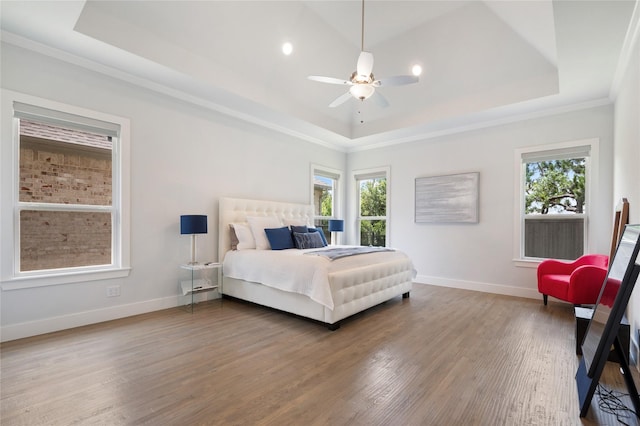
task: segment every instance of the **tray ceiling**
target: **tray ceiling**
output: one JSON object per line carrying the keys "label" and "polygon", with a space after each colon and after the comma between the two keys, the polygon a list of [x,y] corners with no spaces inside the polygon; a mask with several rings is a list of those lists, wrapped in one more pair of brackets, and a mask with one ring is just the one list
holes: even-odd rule
{"label": "tray ceiling", "polygon": [[[480,125],[493,120],[607,100],[635,1],[369,1],[365,3],[364,47],[375,56],[374,73],[377,78],[410,73],[412,64],[420,64],[424,70],[417,85],[378,88],[391,105],[384,109],[369,100],[352,100],[334,109],[327,105],[346,91],[345,87],[314,82],[305,78],[312,74],[348,79],[355,67],[360,49],[361,1],[74,1],[21,2],[3,1],[1,21],[4,41],[26,45],[26,39],[88,61],[106,72],[222,112],[310,140],[346,150],[419,138],[425,135]],[[293,43],[293,53],[287,57],[279,50],[285,41]]]}

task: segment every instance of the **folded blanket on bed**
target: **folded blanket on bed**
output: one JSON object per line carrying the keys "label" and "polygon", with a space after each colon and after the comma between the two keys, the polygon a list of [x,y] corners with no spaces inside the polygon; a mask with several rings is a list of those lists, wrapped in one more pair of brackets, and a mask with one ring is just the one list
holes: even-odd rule
{"label": "folded blanket on bed", "polygon": [[390,251],[394,251],[394,249],[383,247],[359,246],[361,247],[343,247],[327,248],[319,250],[309,251],[303,254],[310,255],[316,255],[325,257],[331,260],[333,260],[345,257],[368,253]]}

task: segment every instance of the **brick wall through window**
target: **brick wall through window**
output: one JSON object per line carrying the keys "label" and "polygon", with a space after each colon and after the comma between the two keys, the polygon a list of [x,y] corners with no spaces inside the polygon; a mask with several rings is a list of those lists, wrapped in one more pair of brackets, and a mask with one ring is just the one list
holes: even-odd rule
{"label": "brick wall through window", "polygon": [[[111,137],[22,120],[20,126],[20,160],[19,201],[25,203],[41,203],[103,206],[110,206],[112,202],[112,168]],[[26,208],[20,211],[20,270],[24,271],[110,264],[112,260],[112,221],[110,212],[56,211]]]}

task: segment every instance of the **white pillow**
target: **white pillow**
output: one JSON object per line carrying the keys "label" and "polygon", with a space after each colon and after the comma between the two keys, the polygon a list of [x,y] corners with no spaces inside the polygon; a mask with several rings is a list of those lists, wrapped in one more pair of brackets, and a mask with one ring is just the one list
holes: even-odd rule
{"label": "white pillow", "polygon": [[280,220],[274,216],[261,216],[257,217],[246,217],[255,240],[255,247],[259,250],[270,250],[271,247],[264,229],[267,228],[277,228],[282,227]]}
{"label": "white pillow", "polygon": [[251,229],[247,223],[231,223],[230,226],[234,229],[237,239],[238,239],[237,250],[254,249],[256,248],[256,243],[252,233]]}

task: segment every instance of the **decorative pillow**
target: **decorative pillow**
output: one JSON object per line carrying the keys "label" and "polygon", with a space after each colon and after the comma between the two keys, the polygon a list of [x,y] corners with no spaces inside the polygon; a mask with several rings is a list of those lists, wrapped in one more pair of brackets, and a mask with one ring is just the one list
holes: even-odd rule
{"label": "decorative pillow", "polygon": [[283,227],[279,228],[268,228],[264,230],[272,250],[279,250],[295,248],[291,232],[288,227]]}
{"label": "decorative pillow", "polygon": [[293,232],[304,233],[308,233],[309,231],[307,226],[305,225],[291,225],[290,227],[292,234]]}
{"label": "decorative pillow", "polygon": [[268,250],[271,248],[265,232],[265,228],[278,228],[282,226],[279,219],[274,216],[260,216],[256,217],[246,217],[255,240],[255,247],[259,250]]}
{"label": "decorative pillow", "polygon": [[232,236],[232,249],[237,250],[254,249],[256,248],[256,244],[251,229],[247,223],[231,223],[230,227],[237,241],[235,249],[233,247],[233,242],[234,238]]}
{"label": "decorative pillow", "polygon": [[229,229],[229,233],[231,246],[231,250],[237,250],[237,246],[239,242],[239,241],[234,228],[232,224],[230,224]]}
{"label": "decorative pillow", "polygon": [[308,228],[308,232],[315,232],[319,233],[322,240],[324,244],[324,246],[327,246],[328,244],[324,233],[322,229],[323,228]]}
{"label": "decorative pillow", "polygon": [[302,249],[318,248],[325,247],[325,245],[321,238],[319,233],[315,232],[305,233],[300,233],[294,232],[293,234],[297,248]]}

